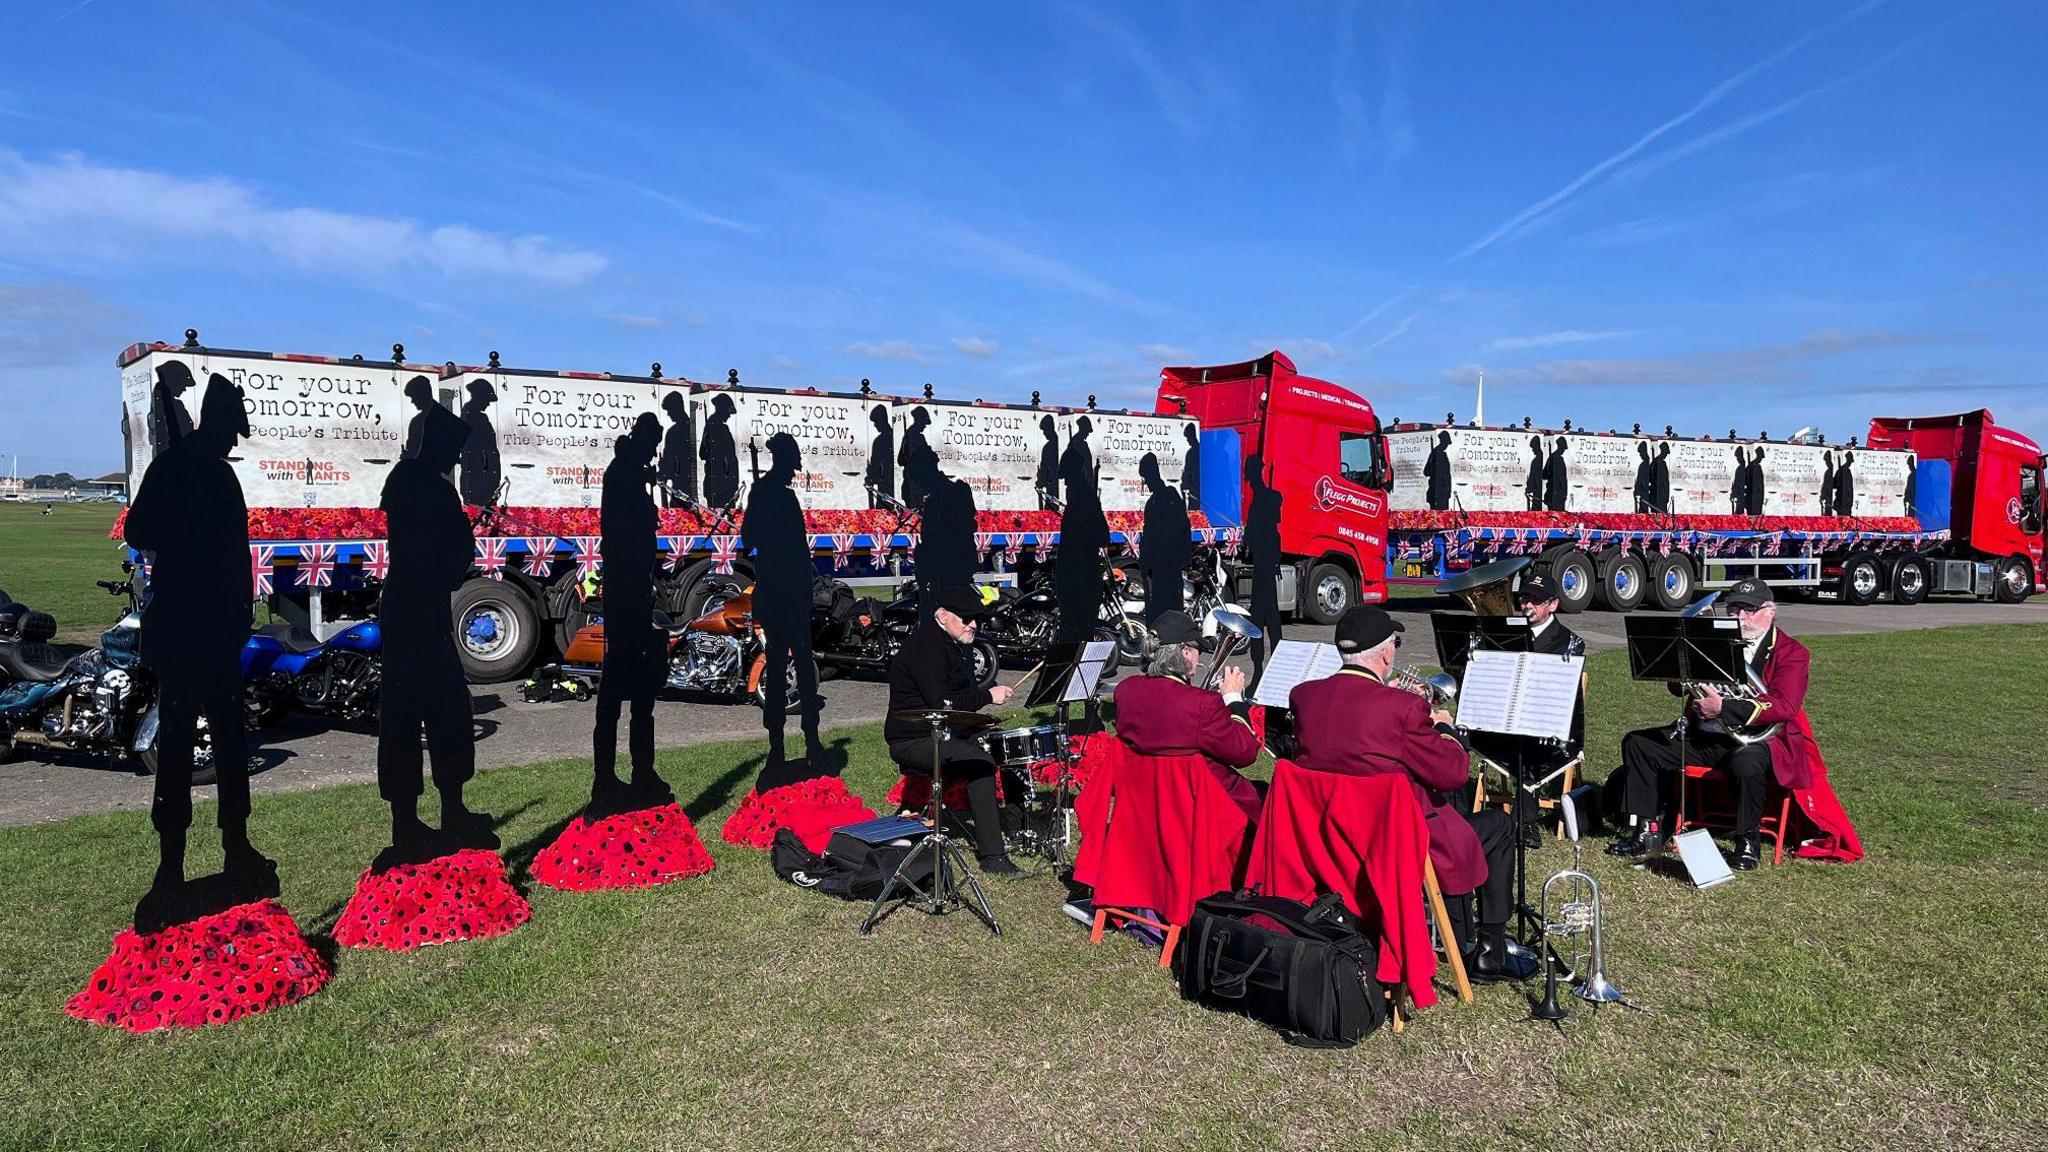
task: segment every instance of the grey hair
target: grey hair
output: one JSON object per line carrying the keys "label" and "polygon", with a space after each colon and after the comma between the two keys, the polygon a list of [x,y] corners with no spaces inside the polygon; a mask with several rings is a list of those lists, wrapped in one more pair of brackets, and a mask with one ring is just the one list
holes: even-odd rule
{"label": "grey hair", "polygon": [[1145,657],[1145,675],[1185,677],[1187,673],[1184,652],[1195,645],[1183,643],[1173,644],[1160,644],[1152,640],[1147,646]]}
{"label": "grey hair", "polygon": [[1362,667],[1369,663],[1384,650],[1389,658],[1393,657],[1395,649],[1395,637],[1390,635],[1387,639],[1370,649],[1354,653],[1344,654],[1341,659],[1348,666]]}

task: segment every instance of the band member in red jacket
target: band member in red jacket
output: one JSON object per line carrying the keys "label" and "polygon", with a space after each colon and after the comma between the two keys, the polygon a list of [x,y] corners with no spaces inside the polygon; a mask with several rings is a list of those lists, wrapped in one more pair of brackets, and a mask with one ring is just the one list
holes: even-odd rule
{"label": "band member in red jacket", "polygon": [[1116,686],[1115,697],[1118,736],[1136,754],[1155,756],[1201,755],[1208,761],[1211,774],[1255,824],[1264,798],[1256,785],[1238,770],[1257,762],[1261,745],[1248,724],[1248,705],[1241,699],[1247,678],[1243,669],[1228,665],[1220,675],[1221,694],[1192,686],[1191,679],[1199,664],[1202,638],[1199,628],[1185,612],[1169,609],[1154,622],[1156,645],[1147,663],[1145,675],[1126,678]]}
{"label": "band member in red jacket", "polygon": [[[1479,980],[1525,979],[1535,968],[1526,955],[1510,955],[1505,928],[1510,915],[1514,836],[1511,816],[1496,810],[1471,813],[1452,799],[1471,775],[1468,750],[1447,709],[1432,710],[1420,695],[1387,685],[1405,627],[1376,605],[1347,610],[1335,627],[1335,641],[1345,665],[1326,679],[1298,684],[1290,695],[1300,765],[1311,770],[1359,775],[1407,773],[1422,806],[1429,831],[1429,854],[1450,909],[1459,946],[1469,955],[1468,970]],[[1470,896],[1479,894],[1479,932],[1475,948],[1470,925]]]}
{"label": "band member in red jacket", "polygon": [[[1774,776],[1787,790],[1810,787],[1811,740],[1799,723],[1809,679],[1810,654],[1802,644],[1776,628],[1772,588],[1757,579],[1745,579],[1732,586],[1718,601],[1740,622],[1748,665],[1763,681],[1763,696],[1753,699],[1729,697],[1710,689],[1686,706],[1686,758],[1695,764],[1719,769],[1733,781],[1737,795],[1731,866],[1739,870],[1756,869],[1761,853],[1760,821],[1764,807],[1767,777]],[[1611,854],[1628,857],[1652,856],[1663,849],[1672,794],[1671,782],[1682,766],[1675,727],[1670,725],[1628,733],[1622,742],[1621,809],[1633,827],[1607,849]],[[1768,740],[1745,744],[1725,734],[1729,731],[1761,731],[1775,724],[1783,727]]]}

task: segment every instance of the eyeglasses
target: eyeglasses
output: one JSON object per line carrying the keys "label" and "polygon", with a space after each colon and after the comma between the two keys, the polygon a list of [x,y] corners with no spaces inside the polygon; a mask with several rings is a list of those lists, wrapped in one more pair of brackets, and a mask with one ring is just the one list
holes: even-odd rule
{"label": "eyeglasses", "polygon": [[1395,649],[1398,650],[1402,647],[1403,639],[1401,635],[1397,633],[1393,639]]}

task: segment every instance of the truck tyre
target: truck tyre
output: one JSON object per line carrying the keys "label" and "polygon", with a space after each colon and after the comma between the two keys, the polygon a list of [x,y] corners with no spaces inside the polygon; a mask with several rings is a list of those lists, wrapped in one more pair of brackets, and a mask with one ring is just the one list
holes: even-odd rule
{"label": "truck tyre", "polygon": [[1931,584],[1931,572],[1925,560],[1915,555],[1908,554],[1898,558],[1892,569],[1890,584],[1893,603],[1901,605],[1919,604],[1927,598]]}
{"label": "truck tyre", "polygon": [[1643,602],[1648,590],[1648,580],[1643,559],[1626,549],[1613,549],[1602,554],[1599,563],[1600,578],[1597,590],[1597,598],[1602,607],[1608,610],[1623,613],[1631,612]]}
{"label": "truck tyre", "polygon": [[1691,603],[1695,586],[1695,577],[1691,560],[1681,553],[1654,556],[1649,569],[1649,598],[1654,607],[1666,611],[1679,611]]}
{"label": "truck tyre", "polygon": [[1863,607],[1874,603],[1884,586],[1883,569],[1875,556],[1865,552],[1855,552],[1845,559],[1839,581],[1841,602]]}
{"label": "truck tyre", "polygon": [[2022,557],[2009,557],[1995,565],[1994,583],[1996,602],[2014,604],[2023,602],[2032,594],[2034,587],[2034,574],[2029,561]]}
{"label": "truck tyre", "polygon": [[1594,565],[1586,553],[1576,548],[1567,548],[1553,554],[1549,562],[1550,571],[1559,588],[1560,611],[1569,614],[1581,613],[1592,603],[1597,581]]}
{"label": "truck tyre", "polygon": [[1344,612],[1357,604],[1358,592],[1355,580],[1343,567],[1331,562],[1319,562],[1311,567],[1306,585],[1304,612],[1314,624],[1332,626]]}
{"label": "truck tyre", "polygon": [[452,602],[457,650],[466,678],[472,683],[491,683],[512,680],[525,672],[533,659],[540,637],[538,614],[530,598],[510,582],[479,577],[466,581],[456,592]]}

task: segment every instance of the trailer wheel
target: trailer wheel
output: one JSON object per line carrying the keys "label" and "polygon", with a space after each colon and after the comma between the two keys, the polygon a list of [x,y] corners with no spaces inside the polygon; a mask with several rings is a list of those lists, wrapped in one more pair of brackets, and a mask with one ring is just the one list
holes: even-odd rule
{"label": "trailer wheel", "polygon": [[1650,567],[1649,598],[1656,608],[1666,611],[1679,611],[1691,603],[1695,586],[1695,577],[1691,561],[1683,554],[1658,555],[1652,562]]}
{"label": "trailer wheel", "polygon": [[1614,549],[1602,554],[1599,564],[1600,577],[1597,589],[1597,599],[1603,608],[1620,613],[1631,612],[1642,603],[1647,593],[1647,576],[1643,559],[1624,549]]}
{"label": "trailer wheel", "polygon": [[468,580],[457,591],[452,601],[458,654],[467,679],[473,683],[491,683],[515,679],[531,664],[540,639],[538,615],[532,600],[510,582],[479,577]]}
{"label": "trailer wheel", "polygon": [[2023,602],[2032,594],[2034,587],[2034,576],[2030,562],[2021,557],[2008,557],[1995,566],[1995,598],[1997,602],[2015,604]]}
{"label": "trailer wheel", "polygon": [[1339,617],[1357,602],[1357,587],[1349,572],[1335,563],[1321,562],[1312,566],[1307,583],[1306,612],[1311,621],[1319,625],[1330,626],[1335,624]]}
{"label": "trailer wheel", "polygon": [[1893,568],[1890,584],[1893,603],[1901,605],[1913,605],[1923,602],[1927,597],[1931,583],[1931,573],[1925,560],[1910,554],[1899,557]]}
{"label": "trailer wheel", "polygon": [[1576,548],[1568,548],[1555,554],[1549,562],[1552,575],[1559,587],[1560,611],[1570,614],[1582,613],[1593,601],[1597,580],[1592,562],[1586,553]]}
{"label": "trailer wheel", "polygon": [[1843,603],[1858,606],[1866,606],[1874,603],[1883,588],[1883,571],[1876,557],[1868,553],[1857,552],[1845,559],[1840,578],[1840,597]]}

